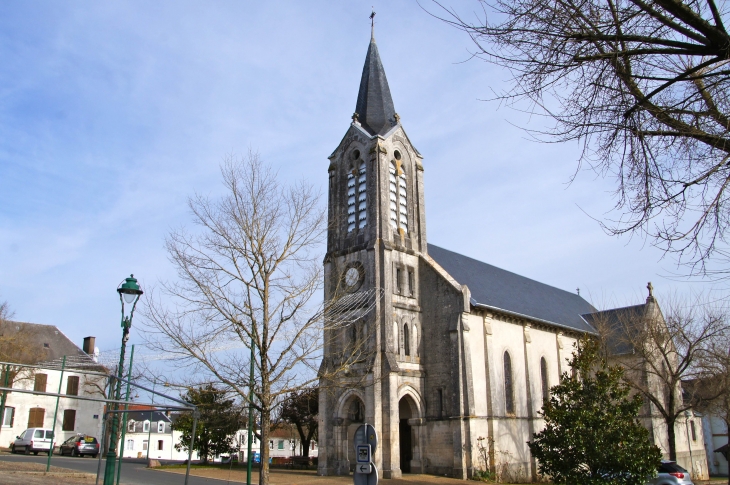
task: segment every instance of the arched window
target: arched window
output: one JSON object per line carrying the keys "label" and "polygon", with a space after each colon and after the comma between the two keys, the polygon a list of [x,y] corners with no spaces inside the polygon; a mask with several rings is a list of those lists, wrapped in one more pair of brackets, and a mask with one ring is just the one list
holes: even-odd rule
{"label": "arched window", "polygon": [[405,174],[402,168],[400,159],[390,161],[389,173],[390,211],[390,222],[393,227],[408,232],[407,203],[407,183]]}
{"label": "arched window", "polygon": [[350,325],[350,336],[352,344],[355,345],[358,343],[358,334],[357,323],[353,321]]}
{"label": "arched window", "polygon": [[403,325],[404,345],[404,352],[406,356],[410,356],[410,349],[409,334],[408,325],[407,323]]}
{"label": "arched window", "polygon": [[546,358],[542,357],[540,363],[541,380],[542,392],[542,400],[544,405],[548,401],[549,397],[548,375]]}
{"label": "arched window", "polygon": [[398,322],[394,322],[394,342],[396,353],[399,353],[400,345],[399,325]]}
{"label": "arched window", "polygon": [[504,380],[505,402],[505,410],[506,414],[515,414],[514,404],[513,381],[511,362],[510,354],[505,350],[504,357]]}
{"label": "arched window", "polygon": [[367,189],[366,165],[364,161],[360,161],[357,168],[353,167],[347,177],[347,192],[348,214],[348,233],[353,232],[356,228],[361,229],[365,227],[367,222],[367,200],[366,187]]}
{"label": "arched window", "polygon": [[413,328],[413,336],[414,350],[414,354],[417,358],[419,355],[419,351],[420,343],[418,339],[418,329],[416,325],[414,325]]}

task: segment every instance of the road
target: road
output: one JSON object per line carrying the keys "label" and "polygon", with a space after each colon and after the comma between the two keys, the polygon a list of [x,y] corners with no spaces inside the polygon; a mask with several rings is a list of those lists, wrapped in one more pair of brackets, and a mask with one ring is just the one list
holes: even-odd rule
{"label": "road", "polygon": [[[136,463],[122,463],[120,483],[126,485],[184,485],[184,475],[163,472],[146,468],[146,464]],[[97,473],[98,460],[87,457],[72,457],[53,455],[51,465],[93,474]],[[32,462],[45,464],[48,456],[42,455],[16,455],[2,453],[0,457],[2,461]],[[190,476],[188,485],[200,485],[225,484],[227,481],[208,478]],[[102,459],[99,483],[102,484],[105,464],[106,460]]]}

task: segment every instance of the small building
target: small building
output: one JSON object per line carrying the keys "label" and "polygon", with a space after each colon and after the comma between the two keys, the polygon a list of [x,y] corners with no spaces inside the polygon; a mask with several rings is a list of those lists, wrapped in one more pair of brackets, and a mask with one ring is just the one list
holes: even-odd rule
{"label": "small building", "polygon": [[165,413],[147,406],[131,405],[134,410],[127,413],[126,425],[124,437],[124,446],[119,446],[125,458],[143,458],[173,460],[180,459],[187,459],[187,453],[183,453],[183,457],[178,456],[180,452],[176,452],[174,448],[175,440],[170,417]]}
{"label": "small building", "polygon": [[[284,425],[278,427],[271,432],[269,436],[269,457],[287,457],[300,456],[304,455],[300,436],[295,426],[291,425]],[[313,439],[310,443],[309,457],[313,458],[318,456],[318,449],[316,441]]]}

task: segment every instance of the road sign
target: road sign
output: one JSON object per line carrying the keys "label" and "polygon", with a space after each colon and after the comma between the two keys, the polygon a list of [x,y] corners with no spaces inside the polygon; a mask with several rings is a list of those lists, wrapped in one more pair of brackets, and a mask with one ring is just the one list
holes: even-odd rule
{"label": "road sign", "polygon": [[354,485],[378,485],[378,471],[376,467],[371,463],[369,465],[371,469],[371,473],[360,473],[357,471],[357,467],[361,466],[361,464],[356,465],[356,473],[353,474],[354,481]]}
{"label": "road sign", "polygon": [[370,445],[372,454],[376,451],[378,443],[378,437],[373,426],[366,423],[360,426],[356,431],[354,437],[354,446],[366,444]]}
{"label": "road sign", "polygon": [[372,462],[372,456],[377,448],[378,442],[378,436],[373,426],[366,423],[358,427],[354,435],[354,445],[356,453],[356,459],[355,472],[353,476],[354,481],[354,485],[378,485],[378,471]]}
{"label": "road sign", "polygon": [[360,464],[366,463],[366,464],[371,462],[371,449],[370,445],[365,444],[365,445],[356,445],[357,454],[356,452],[357,459],[357,463]]}

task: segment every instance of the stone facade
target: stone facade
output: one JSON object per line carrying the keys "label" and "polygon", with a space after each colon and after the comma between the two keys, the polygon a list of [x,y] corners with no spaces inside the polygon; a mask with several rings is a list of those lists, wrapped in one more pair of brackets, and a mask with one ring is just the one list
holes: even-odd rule
{"label": "stone facade", "polygon": [[344,293],[369,292],[379,295],[372,309],[349,326],[325,330],[323,366],[332,365],[358,341],[366,351],[361,361],[336,378],[321,378],[318,471],[320,475],[349,474],[355,465],[353,435],[361,423],[373,424],[381,441],[373,457],[381,478],[396,478],[407,472],[437,474],[466,479],[485,467],[499,471],[507,481],[532,481],[538,479],[535,461],[525,443],[544,426],[538,414],[548,388],[557,384],[578,338],[586,332],[596,332],[581,316],[596,310],[581,297],[427,244],[425,215],[423,158],[409,140],[394,107],[373,38],[366,59],[355,116],[341,142],[329,158],[329,227],[324,265],[326,302]]}

